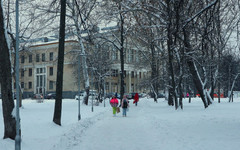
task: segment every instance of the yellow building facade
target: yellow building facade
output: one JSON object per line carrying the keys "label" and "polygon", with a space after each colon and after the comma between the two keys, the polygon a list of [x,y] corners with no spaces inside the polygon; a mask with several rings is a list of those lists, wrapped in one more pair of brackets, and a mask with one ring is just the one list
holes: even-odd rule
{"label": "yellow building facade", "polygon": [[[20,68],[20,80],[24,98],[30,97],[34,94],[40,94],[44,95],[50,93],[55,93],[56,89],[57,66],[58,52],[58,42],[47,42],[45,43],[37,44],[29,46],[28,49],[21,51],[19,60]],[[72,40],[65,41],[64,71],[63,78],[63,98],[74,98],[78,91],[77,78],[74,74],[74,70],[76,73],[76,62],[74,62],[73,58],[76,53],[72,53],[72,51],[79,50],[79,42]],[[150,75],[150,71],[148,69],[144,69],[138,70],[134,68],[134,65],[129,62],[125,64],[125,93],[136,92],[142,92],[146,90],[142,88],[138,85],[142,80]],[[108,76],[105,81],[106,92],[116,92],[120,93],[120,74],[119,76],[120,68],[120,57],[117,52],[115,59],[118,61],[110,66],[114,69],[112,69],[112,75]],[[83,90],[83,84],[81,84],[81,90]],[[88,75],[91,75],[90,71]]]}

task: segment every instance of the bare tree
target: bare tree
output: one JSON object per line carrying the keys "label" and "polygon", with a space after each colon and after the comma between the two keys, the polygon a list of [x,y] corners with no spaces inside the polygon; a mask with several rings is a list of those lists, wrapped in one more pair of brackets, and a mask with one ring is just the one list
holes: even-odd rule
{"label": "bare tree", "polygon": [[0,46],[0,50],[1,54],[0,55],[0,81],[1,85],[2,101],[3,114],[4,122],[4,137],[2,138],[8,138],[15,139],[16,133],[16,123],[15,116],[13,116],[14,107],[14,103],[12,95],[12,84],[11,67],[9,49],[9,43],[8,38],[6,33],[6,29],[4,19],[2,4],[2,1],[0,1],[0,41],[1,45]]}
{"label": "bare tree", "polygon": [[56,95],[55,104],[54,113],[53,122],[59,125],[61,125],[61,118],[62,102],[62,98],[63,80],[63,75],[64,57],[64,52],[65,34],[65,26],[66,8],[66,0],[61,0],[61,7],[60,24],[59,41],[58,58],[57,78],[56,89]]}
{"label": "bare tree", "polygon": [[[117,23],[117,28],[112,30],[112,31],[110,34],[112,35],[107,37],[109,38],[103,37],[101,37],[102,39],[107,41],[108,43],[112,44],[114,48],[118,50],[120,53],[120,99],[122,99],[125,91],[124,86],[124,55],[126,55],[126,45],[125,47],[127,37],[129,34],[128,30],[131,27],[127,26],[128,21],[129,21],[127,16],[128,10],[127,12],[124,6],[125,5],[129,4],[128,1],[110,1],[112,0],[108,1],[104,2],[102,6],[103,10],[102,15],[103,13],[103,19],[107,20],[106,21],[113,22]],[[110,18],[105,18],[108,17]]]}

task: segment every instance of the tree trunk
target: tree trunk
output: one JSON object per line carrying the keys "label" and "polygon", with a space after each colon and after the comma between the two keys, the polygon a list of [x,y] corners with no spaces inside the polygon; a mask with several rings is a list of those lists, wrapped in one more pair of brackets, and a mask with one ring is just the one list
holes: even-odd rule
{"label": "tree trunk", "polygon": [[191,103],[192,91],[190,88],[190,86],[188,86],[189,99],[189,103]]}
{"label": "tree trunk", "polygon": [[[125,90],[124,87],[124,17],[122,13],[120,13],[120,37],[121,35],[120,40],[120,61],[121,65],[120,63],[121,67],[120,80],[120,98],[122,101]],[[119,11],[121,11],[122,7],[121,9],[121,5],[119,2]]]}
{"label": "tree trunk", "polygon": [[[12,66],[13,67],[12,71],[13,69],[12,76],[13,78],[16,83],[16,74],[15,76],[16,72],[16,68],[15,70],[16,63],[15,59],[16,61],[16,38],[15,38],[13,33],[8,32],[9,37],[10,36],[12,43],[13,46],[15,51],[14,53],[15,55],[14,56],[14,60],[13,58],[14,62]],[[22,95],[23,93],[21,89],[21,85],[19,82],[18,86],[19,85],[20,92],[19,93],[19,103],[20,101],[19,106],[20,107],[22,107]]]}
{"label": "tree trunk", "polygon": [[237,79],[240,73],[238,73],[235,77],[233,81],[232,86],[230,91],[229,102],[233,102],[233,89],[235,85]]}
{"label": "tree trunk", "polygon": [[171,9],[170,1],[167,1],[167,5],[168,19],[167,34],[168,38],[167,43],[168,51],[168,55],[169,71],[170,84],[169,97],[169,104],[172,105],[174,105],[171,102],[173,97],[174,97],[175,109],[179,108],[178,107],[178,103],[176,93],[175,89],[176,90],[175,78],[173,68],[173,45],[172,28],[172,13],[170,7]]}
{"label": "tree trunk", "polygon": [[16,121],[14,116],[12,116],[13,111],[14,107],[14,101],[12,95],[12,81],[11,70],[10,57],[9,50],[6,37],[5,38],[6,33],[4,25],[3,12],[2,5],[2,1],[0,1],[0,48],[0,79],[2,98],[2,104],[4,123],[4,139],[6,138],[10,138],[14,140],[16,135]]}
{"label": "tree trunk", "polygon": [[[88,72],[87,68],[88,69],[86,58],[86,56],[85,49],[83,44],[82,37],[79,37],[79,40],[81,48],[81,54],[83,55],[82,58],[83,74],[84,79],[85,83],[84,86],[85,84],[85,90],[86,94],[83,99],[83,103],[86,105],[88,105],[89,95],[90,85]],[[79,36],[81,36],[81,35],[79,31]]]}
{"label": "tree trunk", "polygon": [[58,59],[57,76],[56,91],[56,95],[55,106],[54,113],[53,122],[59,125],[61,125],[61,120],[62,102],[62,98],[63,80],[63,76],[64,58],[64,51],[65,33],[65,24],[66,4],[66,0],[61,0],[61,7],[60,24],[59,42]]}
{"label": "tree trunk", "polygon": [[83,103],[86,105],[88,105],[89,95],[90,85],[88,72],[87,68],[88,69],[86,58],[86,54],[85,49],[83,42],[83,40],[81,34],[81,28],[83,23],[82,20],[77,19],[82,15],[80,14],[81,12],[79,11],[80,9],[78,4],[77,1],[74,0],[74,1],[76,8],[74,7],[72,10],[72,14],[74,22],[75,27],[77,32],[76,31],[76,35],[78,38],[79,44],[81,48],[81,53],[79,57],[82,57],[82,68],[83,72],[84,84],[86,94],[83,98]]}
{"label": "tree trunk", "polygon": [[157,79],[158,79],[157,72],[156,60],[156,56],[154,46],[152,42],[151,43],[150,47],[152,56],[152,62],[151,67],[152,71],[150,72],[152,72],[151,79],[152,77],[153,90],[155,94],[154,95],[154,102],[157,102],[158,84]]}
{"label": "tree trunk", "polygon": [[[198,91],[203,102],[205,108],[209,107],[208,106],[206,98],[205,100],[204,88],[199,75],[196,67],[194,61],[191,57],[187,57],[186,61],[190,71],[192,75],[193,81]],[[184,39],[184,45],[186,49],[186,52],[190,53],[192,50],[189,37],[189,31],[186,31],[189,29],[183,29]]]}

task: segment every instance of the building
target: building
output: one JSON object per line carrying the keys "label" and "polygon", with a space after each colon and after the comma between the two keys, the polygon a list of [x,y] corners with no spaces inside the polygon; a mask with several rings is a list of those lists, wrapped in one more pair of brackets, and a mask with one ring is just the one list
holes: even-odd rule
{"label": "building", "polygon": [[[56,92],[57,59],[58,53],[58,42],[44,42],[44,43],[32,45],[26,50],[21,51],[19,60],[20,64],[20,78],[21,86],[23,93],[23,97],[26,98],[30,97],[34,94],[44,94]],[[77,78],[74,74],[74,70],[76,73],[76,63],[74,60],[76,53],[72,53],[72,52],[80,49],[78,41],[69,40],[65,42],[65,53],[64,64],[63,87],[63,98],[74,98],[78,90],[77,82]],[[145,90],[138,86],[141,80],[148,76],[150,72],[146,69],[136,69],[132,63],[135,58],[134,54],[134,50],[129,50],[127,56],[126,61],[124,75],[125,73],[125,87],[126,93],[135,92],[142,92]],[[111,75],[107,77],[105,82],[106,92],[120,92],[120,77],[119,73],[120,67],[120,57],[118,52],[109,54],[109,57],[116,60],[114,64],[111,65]],[[83,89],[83,84],[81,84],[81,89]],[[88,74],[91,75],[91,73]]]}

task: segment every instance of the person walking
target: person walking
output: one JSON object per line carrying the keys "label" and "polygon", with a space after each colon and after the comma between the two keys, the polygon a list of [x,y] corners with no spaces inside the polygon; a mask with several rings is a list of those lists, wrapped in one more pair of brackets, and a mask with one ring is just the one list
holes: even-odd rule
{"label": "person walking", "polygon": [[114,94],[112,98],[110,101],[110,105],[112,106],[113,111],[113,115],[115,118],[116,114],[116,110],[118,105],[118,100]]}
{"label": "person walking", "polygon": [[134,97],[134,101],[133,103],[134,105],[134,102],[136,107],[139,100],[139,96],[137,92]]}
{"label": "person walking", "polygon": [[127,116],[127,110],[129,106],[129,103],[126,97],[126,95],[124,95],[122,101],[122,103],[121,103],[123,114],[122,112],[124,118],[125,117]]}

